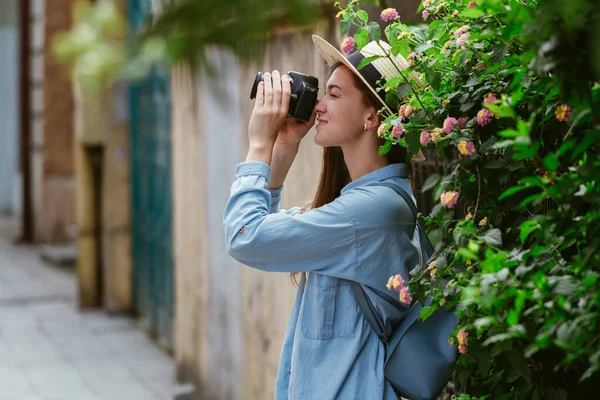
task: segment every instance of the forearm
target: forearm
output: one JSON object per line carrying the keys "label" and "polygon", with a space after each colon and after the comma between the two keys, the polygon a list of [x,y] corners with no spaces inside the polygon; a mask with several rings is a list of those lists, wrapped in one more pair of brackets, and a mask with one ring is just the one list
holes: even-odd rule
{"label": "forearm", "polygon": [[282,186],[297,154],[299,145],[275,145],[273,149],[270,166],[271,166],[271,178],[268,186],[271,190]]}
{"label": "forearm", "polygon": [[272,155],[273,151],[273,144],[267,143],[254,143],[250,140],[249,148],[246,159],[246,162],[255,161],[259,161],[269,165],[271,164]]}

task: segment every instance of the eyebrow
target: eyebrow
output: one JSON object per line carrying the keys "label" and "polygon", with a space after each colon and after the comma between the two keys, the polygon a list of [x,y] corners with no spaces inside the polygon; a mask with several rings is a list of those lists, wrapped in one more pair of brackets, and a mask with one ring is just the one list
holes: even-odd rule
{"label": "eyebrow", "polygon": [[328,90],[330,90],[336,88],[340,90],[341,92],[342,90],[343,89],[339,86],[335,84],[331,84],[327,86]]}

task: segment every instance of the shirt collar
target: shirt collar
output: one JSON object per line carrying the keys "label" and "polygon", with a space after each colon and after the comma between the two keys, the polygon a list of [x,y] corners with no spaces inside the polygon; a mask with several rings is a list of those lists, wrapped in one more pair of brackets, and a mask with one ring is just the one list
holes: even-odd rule
{"label": "shirt collar", "polygon": [[402,178],[406,178],[405,169],[405,163],[397,163],[395,164],[390,164],[386,166],[366,174],[355,180],[349,183],[341,190],[341,195],[348,191],[354,188],[385,180],[386,179],[396,177]]}

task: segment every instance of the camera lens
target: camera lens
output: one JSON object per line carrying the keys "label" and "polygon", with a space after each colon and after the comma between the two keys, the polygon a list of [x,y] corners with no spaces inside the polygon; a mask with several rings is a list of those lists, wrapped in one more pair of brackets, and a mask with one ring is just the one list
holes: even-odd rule
{"label": "camera lens", "polygon": [[259,71],[256,76],[254,83],[252,87],[250,95],[250,99],[255,99],[256,97],[258,85],[262,80],[263,82],[263,73]]}

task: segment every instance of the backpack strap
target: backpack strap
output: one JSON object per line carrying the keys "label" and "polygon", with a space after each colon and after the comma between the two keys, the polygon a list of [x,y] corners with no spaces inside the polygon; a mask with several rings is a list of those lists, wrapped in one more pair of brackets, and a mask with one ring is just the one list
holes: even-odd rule
{"label": "backpack strap", "polygon": [[363,287],[357,281],[351,281],[351,285],[359,305],[365,317],[374,331],[386,346],[388,342],[388,336],[384,329],[384,325],[373,304],[364,291]]}
{"label": "backpack strap", "polygon": [[[384,345],[388,345],[388,338],[390,333],[385,333],[385,326],[381,318],[377,312],[373,304],[363,289],[362,285],[355,281],[351,281],[351,285],[358,303],[365,317]],[[419,251],[421,260],[427,261],[429,257],[433,254],[434,249],[431,243],[425,234],[425,230],[422,224],[418,219],[416,205],[411,197],[400,185],[390,182],[378,182],[368,186],[385,186],[392,189],[403,198],[411,210],[416,222],[416,228],[419,233],[419,237],[420,247]]]}

